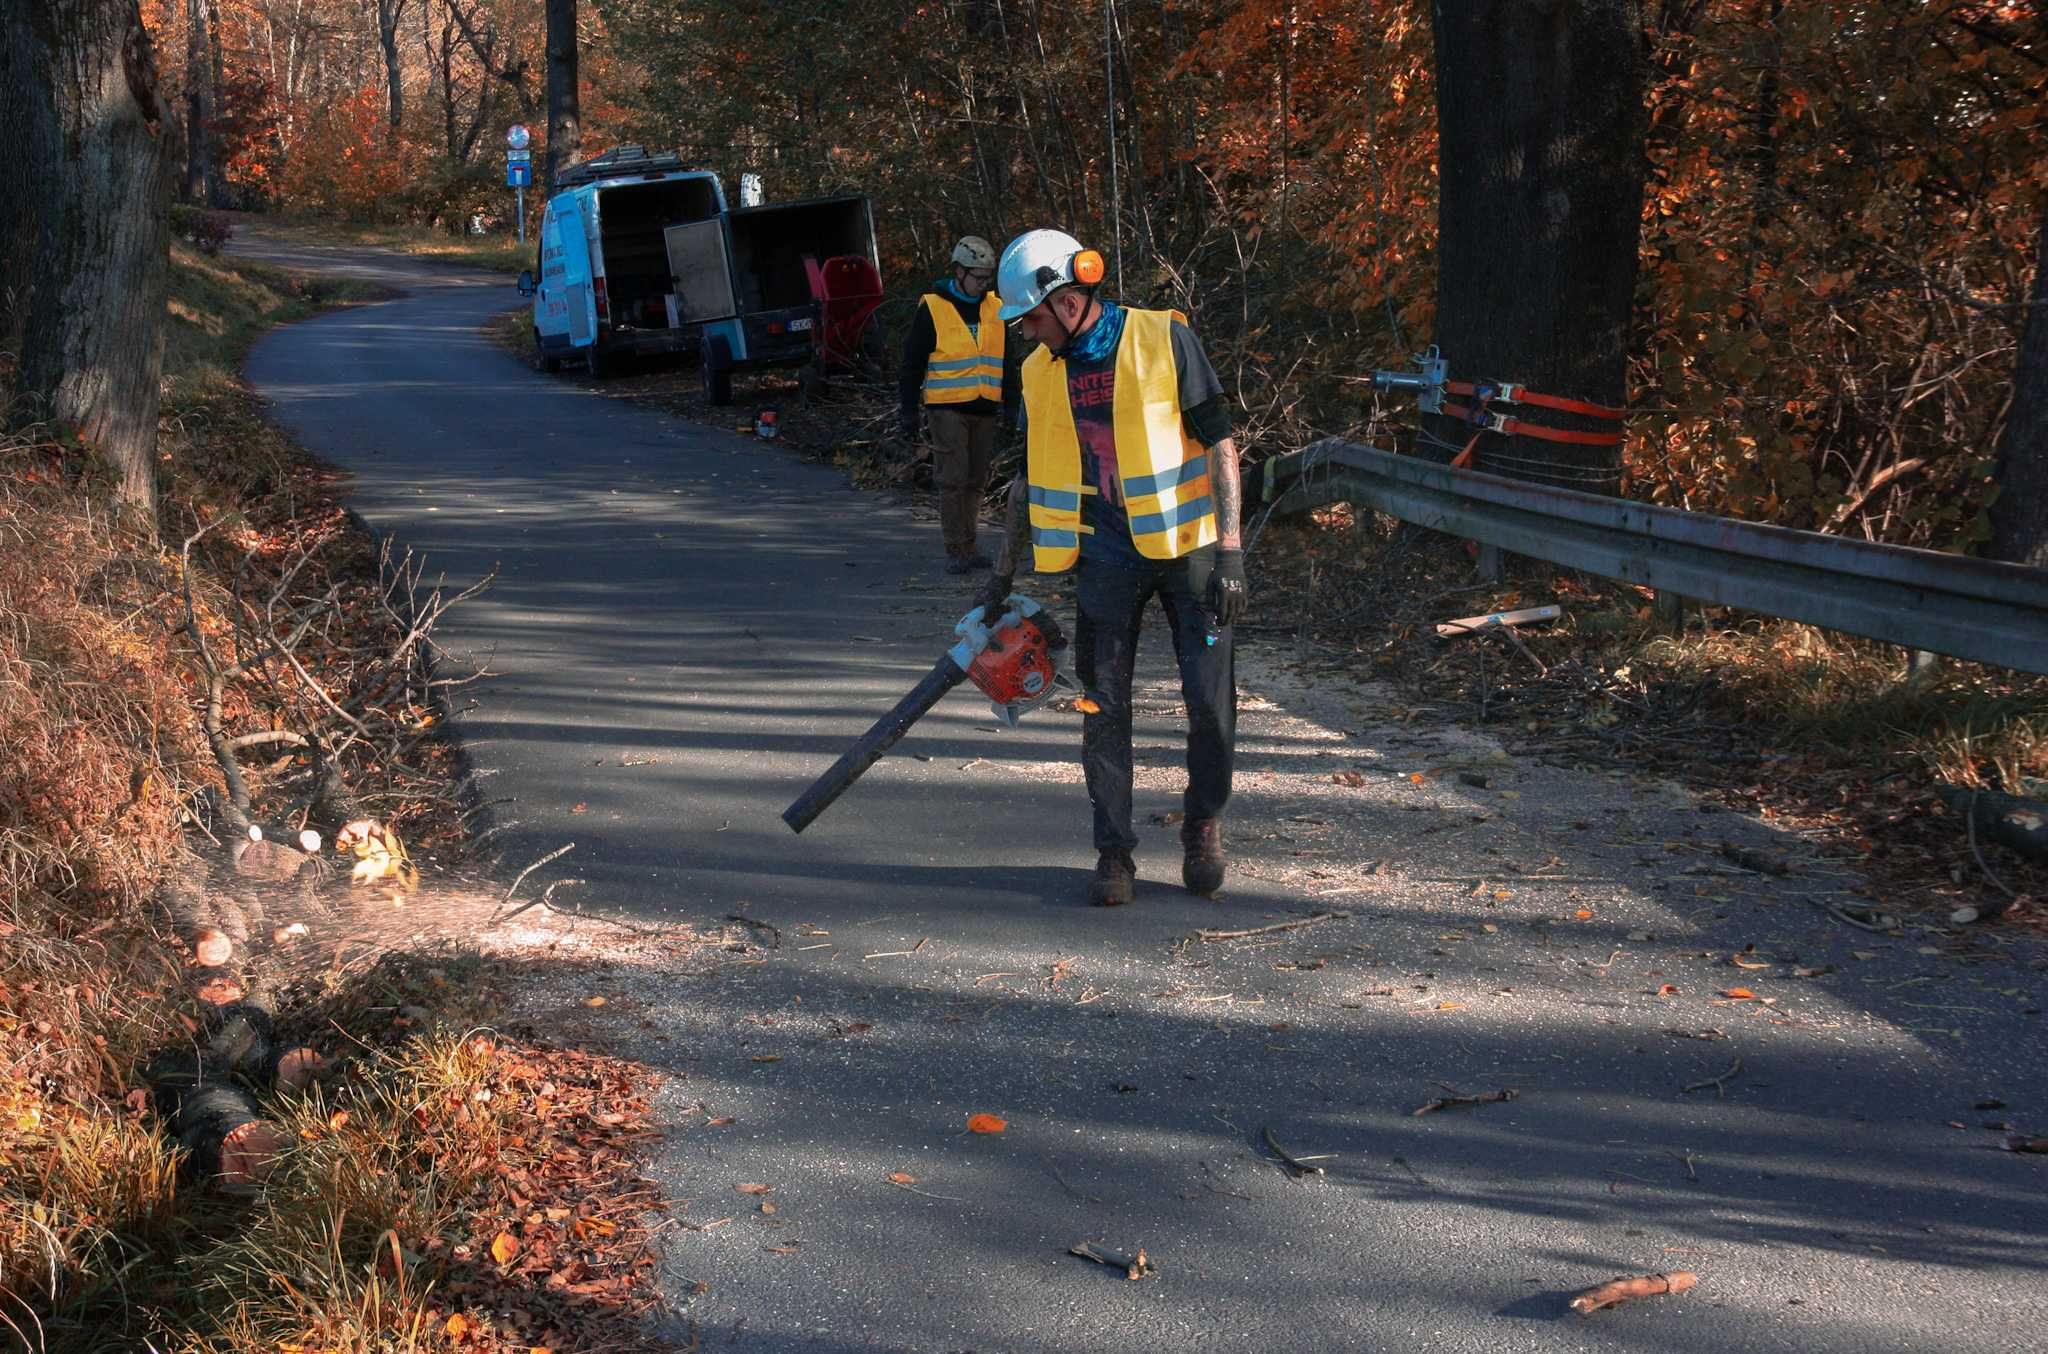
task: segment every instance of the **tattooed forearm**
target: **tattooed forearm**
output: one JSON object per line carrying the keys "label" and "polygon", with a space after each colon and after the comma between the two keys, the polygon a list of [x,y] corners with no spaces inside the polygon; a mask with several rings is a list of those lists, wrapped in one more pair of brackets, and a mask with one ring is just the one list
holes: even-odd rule
{"label": "tattooed forearm", "polygon": [[1240,549],[1242,494],[1238,452],[1233,438],[1225,438],[1212,447],[1210,453],[1213,459],[1212,482],[1218,517],[1218,529],[1221,548]]}
{"label": "tattooed forearm", "polygon": [[1013,480],[1010,488],[1005,533],[995,570],[998,575],[1005,577],[1015,576],[1029,543],[1029,524],[1027,478],[1021,472]]}

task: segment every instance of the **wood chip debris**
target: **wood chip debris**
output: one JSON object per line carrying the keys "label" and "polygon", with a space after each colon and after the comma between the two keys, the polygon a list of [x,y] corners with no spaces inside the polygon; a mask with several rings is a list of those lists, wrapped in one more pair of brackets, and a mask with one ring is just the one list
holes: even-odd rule
{"label": "wood chip debris", "polygon": [[1686,1271],[1618,1278],[1575,1296],[1568,1304],[1571,1309],[1584,1315],[1634,1299],[1652,1296],[1683,1293],[1695,1287],[1698,1281],[1694,1273]]}
{"label": "wood chip debris", "polygon": [[1496,1103],[1514,1100],[1518,1097],[1519,1092],[1509,1087],[1498,1090],[1470,1096],[1454,1094],[1434,1099],[1412,1111],[1412,1116],[1418,1117],[1457,1106],[1474,1106],[1487,1103]]}
{"label": "wood chip debris", "polygon": [[1151,1277],[1156,1273],[1142,1247],[1133,1255],[1126,1255],[1118,1251],[1083,1241],[1070,1248],[1068,1253],[1107,1266],[1123,1270],[1127,1280],[1136,1281]]}

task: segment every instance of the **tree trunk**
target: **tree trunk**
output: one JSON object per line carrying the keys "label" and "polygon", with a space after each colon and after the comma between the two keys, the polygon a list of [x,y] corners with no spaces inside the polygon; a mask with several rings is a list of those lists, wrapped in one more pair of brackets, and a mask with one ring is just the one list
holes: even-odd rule
{"label": "tree trunk", "polygon": [[1991,509],[1993,536],[1991,550],[1995,558],[2039,568],[2048,568],[2048,221],[2044,221],[2037,248],[2037,263],[2014,376],[2014,394],[1998,449],[1997,474],[1999,494]]}
{"label": "tree trunk", "polygon": [[578,96],[577,0],[546,0],[546,82],[548,113],[546,184],[551,191],[558,173],[580,160],[580,104]]}
{"label": "tree trunk", "polygon": [[187,151],[183,192],[185,199],[216,207],[224,205],[215,144],[215,94],[211,8],[209,0],[187,0],[186,125]]}
{"label": "tree trunk", "polygon": [[402,71],[398,43],[398,29],[403,16],[406,0],[377,0],[377,20],[386,74],[387,92],[387,117],[390,137],[395,142],[401,130],[403,107]]}
{"label": "tree trunk", "polygon": [[173,179],[152,48],[136,0],[51,0],[37,5],[6,4],[0,18],[0,142],[8,147],[0,180],[0,256],[5,259],[6,333],[21,356],[17,392],[28,397],[22,415],[47,419],[100,451],[118,475],[119,495],[153,526],[157,429],[168,265],[168,208]]}
{"label": "tree trunk", "polygon": [[[1494,0],[1435,7],[1440,149],[1438,336],[1452,380],[1516,382],[1535,392],[1617,407],[1625,402],[1626,360],[1645,172],[1645,39],[1639,0]],[[1598,493],[1618,485],[1619,448],[1486,433],[1475,444],[1476,465],[1485,469]],[[1524,407],[1495,408],[1533,424],[1585,432],[1614,432],[1614,422]],[[1432,417],[1427,430],[1453,453],[1472,440],[1474,429],[1449,417]]]}

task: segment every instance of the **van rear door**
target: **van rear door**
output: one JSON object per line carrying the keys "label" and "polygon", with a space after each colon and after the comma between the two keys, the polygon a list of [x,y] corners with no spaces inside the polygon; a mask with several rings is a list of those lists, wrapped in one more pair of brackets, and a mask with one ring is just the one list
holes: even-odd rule
{"label": "van rear door", "polygon": [[723,222],[716,218],[666,227],[664,234],[669,270],[678,319],[685,325],[730,318],[736,310],[731,268]]}

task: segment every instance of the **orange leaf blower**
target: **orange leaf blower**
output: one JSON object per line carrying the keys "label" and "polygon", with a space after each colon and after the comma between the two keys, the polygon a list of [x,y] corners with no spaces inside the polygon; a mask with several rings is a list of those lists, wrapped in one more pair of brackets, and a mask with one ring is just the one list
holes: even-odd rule
{"label": "orange leaf blower", "polygon": [[1049,612],[1021,594],[1011,594],[1004,614],[991,626],[982,622],[978,605],[954,627],[958,639],[924,679],[785,810],[782,817],[794,832],[802,832],[952,688],[968,680],[990,698],[994,714],[1005,726],[1014,728],[1022,716],[1064,690],[1079,694],[1080,688],[1067,671],[1068,642]]}

